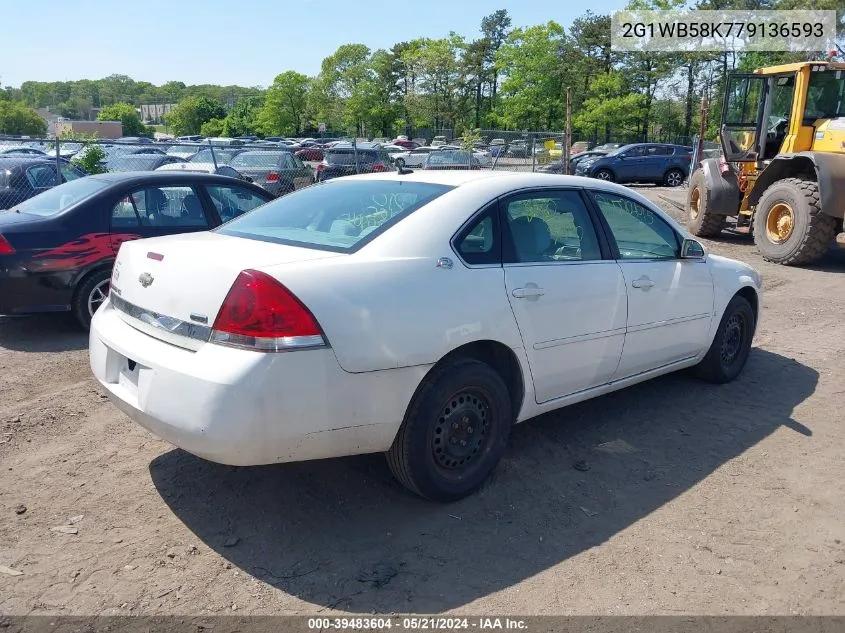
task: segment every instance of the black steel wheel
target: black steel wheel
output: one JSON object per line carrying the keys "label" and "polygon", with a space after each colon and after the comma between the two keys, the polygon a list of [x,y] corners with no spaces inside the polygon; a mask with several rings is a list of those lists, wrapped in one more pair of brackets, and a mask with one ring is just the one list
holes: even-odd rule
{"label": "black steel wheel", "polygon": [[706,356],[695,368],[696,374],[705,381],[716,383],[726,383],[735,379],[742,371],[750,353],[753,337],[756,327],[756,316],[749,301],[740,295],[735,295],[725,310],[716,333]]}
{"label": "black steel wheel", "polygon": [[495,468],[505,451],[513,422],[513,414],[509,392],[500,375],[489,365],[471,358],[455,358],[435,367],[420,387],[411,402],[401,427],[387,456],[388,463],[396,479],[412,492],[429,499],[444,502],[455,501],[471,494],[483,485]]}

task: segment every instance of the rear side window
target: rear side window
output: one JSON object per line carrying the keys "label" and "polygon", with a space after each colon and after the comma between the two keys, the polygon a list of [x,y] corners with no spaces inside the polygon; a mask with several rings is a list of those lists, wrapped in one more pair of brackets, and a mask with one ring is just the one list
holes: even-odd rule
{"label": "rear side window", "polygon": [[649,146],[647,150],[647,156],[664,156],[673,154],[673,149],[668,146]]}
{"label": "rear side window", "polygon": [[171,187],[149,187],[135,191],[121,199],[112,210],[112,226],[125,228],[142,226],[147,227],[176,228],[208,228],[209,225],[199,197],[191,187],[181,186]]}
{"label": "rear side window", "polygon": [[223,234],[284,244],[342,252],[353,252],[366,240],[382,232],[429,202],[449,191],[452,187],[436,184],[396,180],[352,181],[339,179],[330,182],[309,187],[274,200],[248,214],[242,216],[215,230]]}
{"label": "rear side window", "polygon": [[[354,165],[356,158],[355,151],[351,150],[333,151],[329,151],[326,155],[326,161],[331,164],[346,165]],[[357,159],[359,163],[368,163],[375,162],[378,157],[376,153],[371,151],[359,150],[357,153]]]}

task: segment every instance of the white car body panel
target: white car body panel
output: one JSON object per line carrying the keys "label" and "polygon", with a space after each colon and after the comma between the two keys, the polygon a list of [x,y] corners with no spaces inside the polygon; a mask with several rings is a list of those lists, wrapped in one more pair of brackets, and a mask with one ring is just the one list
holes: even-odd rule
{"label": "white car body panel", "polygon": [[[272,354],[231,348],[165,331],[168,320],[153,323],[118,312],[110,299],[93,316],[90,338],[91,369],[110,397],[130,417],[159,436],[199,456],[223,463],[249,465],[385,451],[390,447],[412,397],[429,370],[446,355],[469,342],[496,341],[512,351],[520,367],[525,391],[516,422],[699,362],[706,353],[728,301],[744,286],[760,293],[760,276],[746,264],[708,254],[702,260],[573,262],[544,264],[467,266],[452,248],[450,240],[470,216],[504,194],[530,187],[585,187],[622,193],[660,214],[682,237],[690,237],[686,230],[634,190],[592,179],[531,173],[476,171],[420,171],[412,174],[378,173],[335,179],[319,186],[332,186],[351,179],[405,179],[456,185],[455,189],[425,205],[352,254],[295,247],[207,232],[124,242],[117,257],[114,296],[160,315],[186,322],[199,315],[211,326],[226,295],[241,270],[255,268],[279,280],[313,312],[330,346]],[[514,298],[513,291],[533,283],[545,290],[540,297]],[[647,275],[656,283],[647,291],[631,287],[631,281]],[[137,281],[146,272],[156,280],[145,289]],[[440,258],[449,258],[454,266],[437,266]],[[148,258],[149,251],[164,256],[160,261]],[[138,363],[131,372],[125,360]]]}

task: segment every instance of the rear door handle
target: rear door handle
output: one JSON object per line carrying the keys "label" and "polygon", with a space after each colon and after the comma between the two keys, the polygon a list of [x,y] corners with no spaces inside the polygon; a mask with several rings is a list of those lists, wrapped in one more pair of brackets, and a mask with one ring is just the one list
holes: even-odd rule
{"label": "rear door handle", "polygon": [[647,290],[653,287],[655,284],[649,277],[643,276],[631,282],[632,287]]}
{"label": "rear door handle", "polygon": [[544,289],[535,286],[531,287],[516,288],[512,290],[512,296],[516,298],[525,298],[538,297],[544,295],[545,293]]}

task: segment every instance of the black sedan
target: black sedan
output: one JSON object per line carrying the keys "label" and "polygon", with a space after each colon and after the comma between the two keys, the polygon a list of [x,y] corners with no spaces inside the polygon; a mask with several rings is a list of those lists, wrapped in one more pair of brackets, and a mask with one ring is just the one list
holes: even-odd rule
{"label": "black sedan", "polygon": [[86,176],[86,172],[72,165],[65,159],[59,159],[61,175],[61,179],[57,176],[56,159],[49,157],[23,156],[0,156],[0,210],[7,209],[62,183],[71,181]]}
{"label": "black sedan", "polygon": [[0,315],[17,315],[48,312],[71,311],[82,326],[87,328],[94,312],[107,296],[113,263],[120,244],[125,241],[171,234],[208,230],[273,199],[273,195],[260,187],[234,178],[197,172],[123,172],[87,176],[52,188],[0,214]]}

